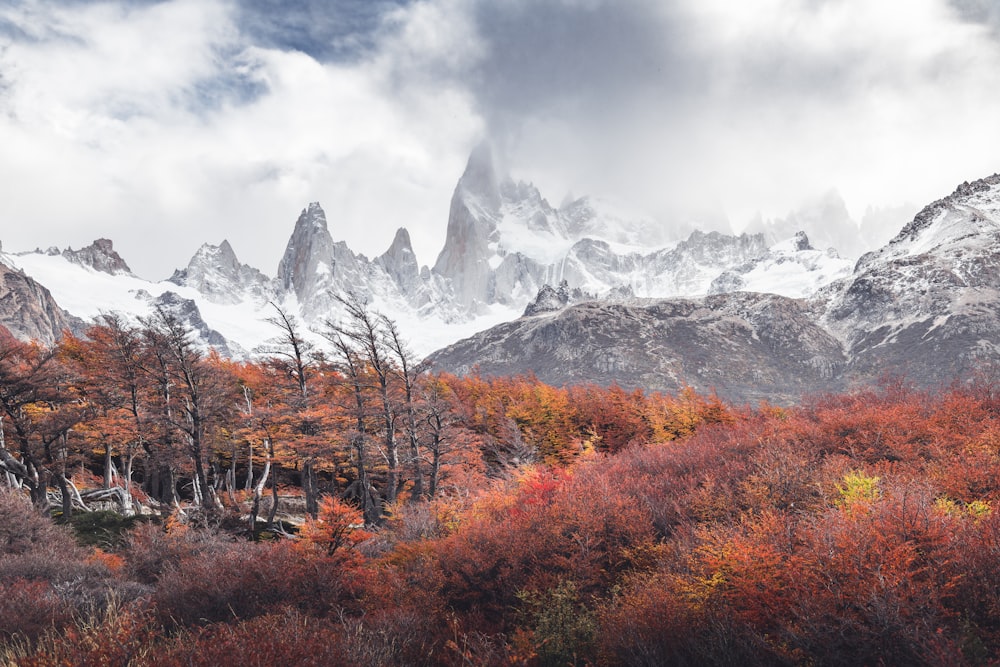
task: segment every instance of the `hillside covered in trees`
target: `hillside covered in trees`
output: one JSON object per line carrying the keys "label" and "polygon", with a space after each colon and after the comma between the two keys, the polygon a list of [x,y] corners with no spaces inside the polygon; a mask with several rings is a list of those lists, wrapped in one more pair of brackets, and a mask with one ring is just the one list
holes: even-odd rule
{"label": "hillside covered in trees", "polygon": [[917,391],[900,379],[850,393],[813,397],[794,407],[732,406],[688,390],[674,396],[594,386],[551,387],[531,378],[458,377],[428,373],[411,356],[392,322],[352,300],[348,323],[330,328],[323,347],[301,338],[295,320],[276,310],[274,343],[257,362],[237,363],[201,352],[166,311],[136,326],[110,315],[81,338],[68,336],[52,350],[6,338],[0,341],[0,664],[261,665],[337,665],[988,664],[1000,657],[1000,388],[986,377],[936,391]]}

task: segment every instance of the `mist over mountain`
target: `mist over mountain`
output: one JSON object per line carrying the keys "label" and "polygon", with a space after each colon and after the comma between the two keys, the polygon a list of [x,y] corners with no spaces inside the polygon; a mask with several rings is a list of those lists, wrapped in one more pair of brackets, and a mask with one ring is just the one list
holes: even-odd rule
{"label": "mist over mountain", "polygon": [[[508,374],[532,372],[544,381],[556,384],[589,381],[671,391],[689,386],[737,401],[794,400],[807,393],[838,390],[875,381],[885,374],[903,376],[923,387],[971,377],[1000,363],[1000,175],[961,185],[953,193],[925,207],[886,245],[861,257],[849,273],[793,300],[744,290],[735,275],[718,281],[720,295],[696,299],[627,299],[532,308],[527,316],[466,339],[430,356],[436,368],[461,373]],[[797,246],[804,249],[807,241],[802,233]],[[780,271],[781,262],[771,267],[771,276]]]}
{"label": "mist over mountain", "polygon": [[[236,356],[248,354],[275,333],[266,322],[276,305],[297,316],[315,333],[340,316],[339,297],[353,292],[398,321],[418,354],[425,354],[492,325],[517,318],[543,287],[563,284],[580,298],[603,299],[624,295],[647,297],[695,296],[753,289],[799,298],[849,273],[853,260],[827,247],[814,247],[807,236],[796,235],[795,220],[810,222],[809,229],[826,230],[826,242],[841,241],[854,249],[860,242],[859,228],[832,203],[833,216],[805,211],[751,233],[736,235],[697,229],[677,239],[677,227],[593,197],[570,197],[554,207],[533,184],[515,180],[503,170],[489,142],[476,146],[452,194],[444,243],[432,267],[419,265],[408,230],[400,227],[388,248],[374,259],[352,250],[345,241],[335,240],[336,220],[330,221],[319,201],[308,204],[296,219],[276,270],[272,275],[241,262],[231,242],[204,243],[167,281],[153,282],[136,277],[108,240],[102,239],[81,250],[53,250],[3,255],[6,261],[48,287],[64,311],[85,321],[114,310],[139,318],[168,294],[169,303],[183,303],[204,344]],[[36,328],[11,323],[13,332],[30,338]]]}
{"label": "mist over mountain", "polygon": [[[697,230],[677,241],[655,220],[590,197],[568,197],[556,208],[530,183],[514,180],[501,169],[488,143],[474,149],[451,197],[445,242],[432,267],[419,265],[408,230],[400,227],[387,250],[372,259],[335,239],[327,213],[317,201],[306,205],[296,220],[273,276],[241,262],[229,241],[204,245],[169,280],[154,283],[135,276],[109,240],[99,239],[86,248],[1,254],[8,286],[2,323],[17,336],[52,342],[65,327],[80,331],[84,323],[112,310],[137,319],[157,308],[169,308],[185,321],[202,344],[228,356],[247,357],[276,333],[269,321],[277,307],[299,318],[312,338],[342,316],[341,298],[353,293],[395,320],[415,351],[446,371],[500,374],[531,372],[552,383],[591,381],[672,390],[689,384],[736,400],[791,399],[808,392],[838,389],[891,372],[904,373],[926,385],[971,372],[1000,355],[998,299],[1000,287],[1000,197],[997,176],[968,184],[922,210],[887,244],[856,258],[866,247],[866,226],[853,220],[835,191],[779,219],[753,221],[741,235]],[[899,215],[901,210],[869,211],[865,220]]]}

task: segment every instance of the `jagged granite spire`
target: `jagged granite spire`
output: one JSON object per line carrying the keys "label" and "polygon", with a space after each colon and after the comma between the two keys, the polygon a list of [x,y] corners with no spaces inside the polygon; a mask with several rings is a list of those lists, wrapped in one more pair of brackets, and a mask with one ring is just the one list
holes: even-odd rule
{"label": "jagged granite spire", "polygon": [[420,273],[420,268],[412,248],[409,232],[404,228],[398,228],[392,243],[386,252],[376,259],[376,263],[382,267],[399,288],[401,292],[408,295],[414,292],[419,287]]}
{"label": "jagged granite spire", "polygon": [[294,292],[301,302],[305,302],[315,277],[325,266],[328,272],[332,260],[334,243],[328,229],[325,213],[318,202],[312,202],[301,213],[297,220],[283,256],[278,265],[277,279],[281,289]]}
{"label": "jagged granite spire", "polygon": [[278,268],[276,281],[279,291],[294,293],[300,304],[306,319],[327,317],[334,306],[336,296],[350,290],[364,290],[369,284],[370,261],[363,255],[355,255],[344,241],[334,242],[328,229],[325,213],[318,203],[314,202],[301,212]]}
{"label": "jagged granite spire", "polygon": [[450,280],[457,300],[465,308],[473,308],[476,302],[489,303],[491,271],[489,243],[496,240],[501,204],[500,184],[491,145],[484,141],[471,154],[465,170],[456,187],[451,201],[445,245],[438,257],[434,267],[435,272]]}

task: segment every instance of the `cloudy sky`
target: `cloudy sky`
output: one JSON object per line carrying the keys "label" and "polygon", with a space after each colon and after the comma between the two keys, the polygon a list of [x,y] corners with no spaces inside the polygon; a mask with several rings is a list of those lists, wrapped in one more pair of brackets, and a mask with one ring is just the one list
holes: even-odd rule
{"label": "cloudy sky", "polygon": [[432,264],[443,242],[449,198],[470,150],[485,136],[493,138],[515,176],[533,180],[554,204],[569,191],[612,196],[665,219],[678,209],[723,211],[737,230],[755,213],[782,216],[803,200],[836,188],[858,219],[869,206],[921,205],[950,192],[957,183],[1000,171],[1000,11],[991,0],[555,0],[6,0],[0,4],[0,240],[5,250],[85,245],[98,236],[110,237],[139,275],[160,279],[185,262],[200,244],[229,238],[241,259],[273,274],[298,212],[311,200],[324,204],[334,237],[371,256],[385,250],[397,226],[409,227],[420,262]]}

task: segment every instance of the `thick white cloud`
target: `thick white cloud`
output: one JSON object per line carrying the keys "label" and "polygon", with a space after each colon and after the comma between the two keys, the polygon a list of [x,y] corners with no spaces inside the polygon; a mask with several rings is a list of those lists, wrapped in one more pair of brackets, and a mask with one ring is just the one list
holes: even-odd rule
{"label": "thick white cloud", "polygon": [[[578,191],[606,188],[655,210],[725,207],[737,228],[757,209],[772,215],[784,213],[804,198],[836,186],[858,215],[870,204],[925,203],[963,181],[997,170],[1000,64],[995,33],[985,24],[967,22],[943,0],[917,0],[904,5],[856,0],[684,0],[670,3],[626,1],[592,3],[588,14],[549,2],[551,24],[563,13],[579,23],[571,33],[525,31],[513,37],[514,50],[538,56],[537,71],[545,73],[548,85],[532,85],[530,98],[516,97],[518,74],[502,56],[482,68],[487,77],[480,89],[486,111],[504,127],[511,116],[517,117],[514,159],[538,180],[570,185]],[[608,28],[590,41],[573,38],[597,30],[602,24]],[[491,98],[489,91],[508,87],[504,99]]]}
{"label": "thick white cloud", "polygon": [[429,31],[419,13],[387,42],[387,54],[350,64],[322,63],[301,52],[259,48],[245,41],[235,28],[233,4],[200,0],[177,0],[129,8],[113,4],[73,5],[48,9],[33,3],[1,15],[31,37],[12,41],[0,56],[0,71],[9,86],[0,123],[0,174],[7,192],[0,204],[1,238],[10,250],[55,244],[80,246],[100,235],[112,237],[138,272],[157,277],[184,263],[199,244],[229,238],[243,259],[273,272],[300,208],[314,199],[325,204],[334,234],[358,250],[374,254],[387,247],[397,226],[409,226],[420,259],[430,263],[442,243],[449,196],[468,150],[483,130],[468,95],[449,81],[428,78],[417,85],[397,80],[399,60],[412,70],[416,53],[430,48],[436,64],[449,44]]}
{"label": "thick white cloud", "polygon": [[371,255],[384,250],[398,225],[410,228],[420,261],[432,264],[443,240],[449,196],[469,150],[486,130],[494,135],[516,173],[533,179],[557,202],[566,190],[612,194],[668,218],[679,210],[725,210],[737,229],[757,210],[776,216],[818,193],[837,187],[858,217],[870,205],[924,204],[961,182],[997,171],[1000,136],[1000,61],[996,15],[980,0],[914,0],[905,4],[850,0],[509,0],[431,0],[379,3],[380,20],[367,4],[356,22],[367,34],[350,35],[351,2],[339,3],[328,24],[300,34],[325,3],[290,3],[281,11],[304,13],[264,40],[268,22],[258,3],[221,0],[67,3],[17,0],[0,8],[0,219],[0,238],[8,249],[88,243],[96,236],[110,236],[140,274],[158,278],[183,263],[200,243],[229,238],[243,260],[273,272],[299,208],[319,199],[327,210],[334,236]]}

